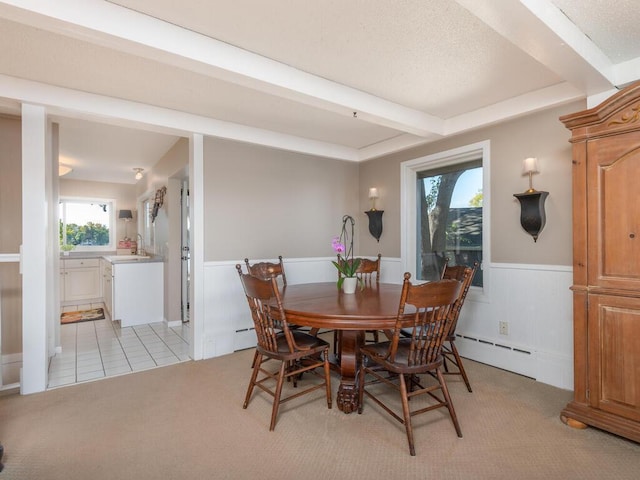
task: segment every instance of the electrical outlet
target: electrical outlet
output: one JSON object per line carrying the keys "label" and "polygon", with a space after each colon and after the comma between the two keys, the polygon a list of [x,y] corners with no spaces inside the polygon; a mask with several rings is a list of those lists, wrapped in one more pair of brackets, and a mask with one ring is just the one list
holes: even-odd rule
{"label": "electrical outlet", "polygon": [[500,321],[499,324],[499,333],[502,335],[508,335],[508,322],[504,321]]}

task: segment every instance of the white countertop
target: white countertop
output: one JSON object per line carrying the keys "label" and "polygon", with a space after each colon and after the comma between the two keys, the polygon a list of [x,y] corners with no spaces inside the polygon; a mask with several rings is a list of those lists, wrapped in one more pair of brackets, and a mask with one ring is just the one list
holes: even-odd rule
{"label": "white countertop", "polygon": [[146,255],[142,256],[134,255],[118,255],[113,252],[72,252],[68,255],[60,255],[60,259],[90,259],[101,258],[113,263],[145,263],[162,262],[163,258],[157,255]]}
{"label": "white countertop", "polygon": [[140,255],[104,255],[101,257],[113,264],[116,263],[151,263],[158,262],[162,261],[162,257],[158,256]]}

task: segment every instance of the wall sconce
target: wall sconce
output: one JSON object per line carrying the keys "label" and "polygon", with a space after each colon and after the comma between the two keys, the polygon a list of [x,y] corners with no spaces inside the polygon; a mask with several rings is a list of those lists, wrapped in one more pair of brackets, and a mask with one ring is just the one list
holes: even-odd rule
{"label": "wall sconce", "polygon": [[377,210],[375,207],[375,201],[379,196],[377,188],[373,187],[369,189],[369,197],[372,201],[372,207],[369,211],[365,211],[365,213],[369,218],[369,231],[374,238],[379,242],[379,239],[382,233],[383,228],[382,221],[383,210]]}
{"label": "wall sconce", "polygon": [[529,179],[529,189],[522,193],[513,195],[519,200],[521,207],[521,213],[520,222],[524,230],[532,236],[535,243],[546,222],[546,216],[544,208],[544,204],[549,192],[544,191],[538,191],[533,188],[532,181],[532,175],[539,172],[537,158],[531,157],[524,160],[523,165],[523,175],[528,175]]}
{"label": "wall sconce", "polygon": [[133,218],[131,210],[124,210],[124,209],[119,211],[119,213],[118,218],[124,220],[125,224],[125,235],[124,240],[129,240],[128,233],[128,224],[132,219]]}
{"label": "wall sconce", "polygon": [[135,178],[136,180],[140,180],[143,176],[142,172],[145,170],[142,168],[134,168],[132,169],[136,172],[135,174]]}

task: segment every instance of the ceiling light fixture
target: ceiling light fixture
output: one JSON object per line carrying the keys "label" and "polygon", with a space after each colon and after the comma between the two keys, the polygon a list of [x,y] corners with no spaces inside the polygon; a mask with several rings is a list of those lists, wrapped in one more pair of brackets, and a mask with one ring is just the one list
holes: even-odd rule
{"label": "ceiling light fixture", "polygon": [[59,176],[63,176],[71,172],[72,171],[72,167],[63,164],[59,164],[58,170],[59,172]]}
{"label": "ceiling light fixture", "polygon": [[145,170],[142,168],[134,168],[132,169],[136,172],[135,174],[135,178],[136,180],[140,180],[143,176],[143,173],[141,173]]}

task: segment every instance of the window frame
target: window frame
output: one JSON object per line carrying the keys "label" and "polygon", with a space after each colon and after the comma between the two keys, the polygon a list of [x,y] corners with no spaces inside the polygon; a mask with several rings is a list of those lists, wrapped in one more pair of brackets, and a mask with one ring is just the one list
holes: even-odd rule
{"label": "window frame", "polygon": [[[70,196],[59,196],[58,201],[59,204],[64,202],[73,203],[86,203],[109,204],[110,208],[109,219],[109,244],[103,245],[76,245],[73,251],[80,252],[100,252],[115,251],[117,243],[116,237],[117,233],[116,214],[116,200],[112,198],[86,197]],[[63,222],[63,225],[66,225],[66,217],[64,220],[60,214],[58,220]]]}
{"label": "window frame", "polygon": [[[150,220],[151,209],[153,208],[154,196],[154,190],[148,190],[138,197],[137,203],[139,215],[138,214],[137,231],[140,236],[141,236],[145,252],[155,254],[155,223]],[[139,241],[137,237],[135,241]],[[140,244],[137,248],[141,248]]]}
{"label": "window frame", "polygon": [[446,166],[464,163],[481,158],[483,171],[483,240],[482,244],[483,252],[483,263],[479,266],[483,271],[483,287],[471,287],[469,291],[469,298],[481,301],[488,301],[491,282],[489,274],[491,270],[483,267],[491,264],[490,244],[490,208],[491,204],[490,191],[490,141],[486,140],[406,161],[401,163],[401,261],[405,272],[411,272],[415,278],[417,238],[417,217],[418,207],[417,188],[418,172]]}

